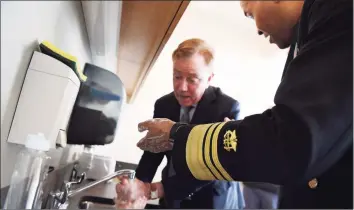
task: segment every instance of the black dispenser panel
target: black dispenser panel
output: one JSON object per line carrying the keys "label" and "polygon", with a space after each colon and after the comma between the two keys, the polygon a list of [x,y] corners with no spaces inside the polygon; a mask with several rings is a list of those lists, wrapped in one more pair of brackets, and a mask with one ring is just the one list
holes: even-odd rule
{"label": "black dispenser panel", "polygon": [[87,80],[81,84],[80,88],[67,129],[67,144],[90,145],[103,145],[112,143],[116,133],[119,117],[123,103],[125,99],[125,93],[123,84],[116,74],[92,64],[86,64],[83,73],[87,76]]}

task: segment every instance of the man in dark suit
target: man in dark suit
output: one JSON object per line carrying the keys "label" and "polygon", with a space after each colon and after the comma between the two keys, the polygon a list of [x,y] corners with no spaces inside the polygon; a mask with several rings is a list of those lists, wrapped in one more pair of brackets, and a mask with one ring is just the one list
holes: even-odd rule
{"label": "man in dark suit", "polygon": [[[235,180],[249,182],[264,182],[282,185],[279,208],[312,208],[319,209],[328,208],[353,209],[353,11],[353,2],[349,0],[306,0],[304,1],[242,1],[242,7],[246,15],[254,19],[261,35],[270,36],[270,42],[277,44],[279,48],[285,48],[289,46],[288,38],[292,36],[294,26],[298,23],[296,44],[292,46],[293,58],[289,59],[274,100],[275,106],[260,114],[253,115],[237,121],[203,125],[190,125],[173,122],[167,119],[153,119],[139,124],[140,131],[148,130],[147,134],[138,145],[142,150],[156,152],[171,151],[175,175],[191,181],[200,180]],[[211,168],[217,168],[219,172],[218,176],[211,173]],[[200,161],[196,158],[200,152],[206,161]],[[212,150],[204,150],[205,144],[212,145]],[[195,152],[191,154],[192,147]]]}
{"label": "man in dark suit", "polygon": [[[213,54],[212,50],[203,40],[197,39],[189,39],[180,44],[173,54],[173,80],[174,92],[166,95],[156,101],[154,109],[154,118],[167,118],[174,121],[195,124],[200,124],[218,122],[222,122],[225,118],[238,119],[239,111],[239,103],[232,98],[226,95],[218,88],[208,85],[213,76],[212,66],[213,58]],[[145,189],[152,191],[153,195],[146,194],[149,199],[163,198],[159,201],[162,207],[173,208],[187,208],[191,209],[198,208],[238,209],[243,207],[243,200],[241,196],[240,185],[238,182],[219,181],[205,181],[194,184],[182,179],[169,179],[169,177],[174,175],[170,152],[156,153],[144,152],[136,170],[136,176],[135,183],[139,185],[139,189],[143,191]],[[167,159],[167,164],[162,173],[162,182],[150,184],[155,176],[156,171],[165,156]]]}

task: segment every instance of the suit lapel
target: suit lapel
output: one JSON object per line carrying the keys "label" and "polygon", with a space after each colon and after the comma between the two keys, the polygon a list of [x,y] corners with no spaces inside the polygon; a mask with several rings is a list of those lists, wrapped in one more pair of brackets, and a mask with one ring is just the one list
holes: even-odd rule
{"label": "suit lapel", "polygon": [[168,110],[169,113],[167,113],[169,117],[169,119],[175,122],[179,122],[180,120],[180,109],[181,107],[178,102],[176,98],[174,97],[173,96],[172,102],[169,108],[168,107],[169,112]]}
{"label": "suit lapel", "polygon": [[198,104],[195,111],[190,123],[191,124],[198,124],[203,123],[203,120],[208,119],[210,119],[210,117],[206,117],[212,113],[210,104],[216,97],[216,96],[213,90],[213,87],[208,87],[202,97],[202,98]]}

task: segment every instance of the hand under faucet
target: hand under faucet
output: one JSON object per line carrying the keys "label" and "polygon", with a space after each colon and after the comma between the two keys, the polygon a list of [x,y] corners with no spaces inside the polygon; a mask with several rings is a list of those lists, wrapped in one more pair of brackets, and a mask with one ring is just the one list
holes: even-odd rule
{"label": "hand under faucet", "polygon": [[89,189],[102,183],[110,180],[116,177],[121,175],[125,175],[130,179],[134,179],[135,177],[135,170],[124,169],[115,172],[102,178],[101,179],[87,184],[74,190],[70,190],[72,184],[79,184],[83,181],[85,177],[85,173],[84,173],[76,180],[72,182],[64,182],[64,183],[60,191],[55,192],[51,192],[48,197],[48,199],[46,203],[46,209],[59,209],[63,207],[61,206],[68,204],[69,199],[79,193]]}

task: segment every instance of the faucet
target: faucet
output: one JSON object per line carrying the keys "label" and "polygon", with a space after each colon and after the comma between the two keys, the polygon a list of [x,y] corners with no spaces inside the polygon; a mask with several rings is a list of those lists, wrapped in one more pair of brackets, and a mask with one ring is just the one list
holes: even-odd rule
{"label": "faucet", "polygon": [[68,204],[68,202],[69,198],[74,196],[79,193],[91,188],[97,185],[110,180],[118,176],[123,175],[128,175],[129,179],[134,179],[135,177],[135,172],[134,170],[126,169],[119,170],[100,179],[96,181],[91,182],[85,185],[74,190],[71,190],[71,185],[76,184],[81,184],[84,179],[85,179],[86,175],[85,171],[81,175],[77,175],[76,165],[75,165],[71,174],[70,181],[64,181],[63,186],[62,184],[61,189],[54,192],[53,191],[49,193],[47,200],[45,204],[45,209],[65,209]]}

